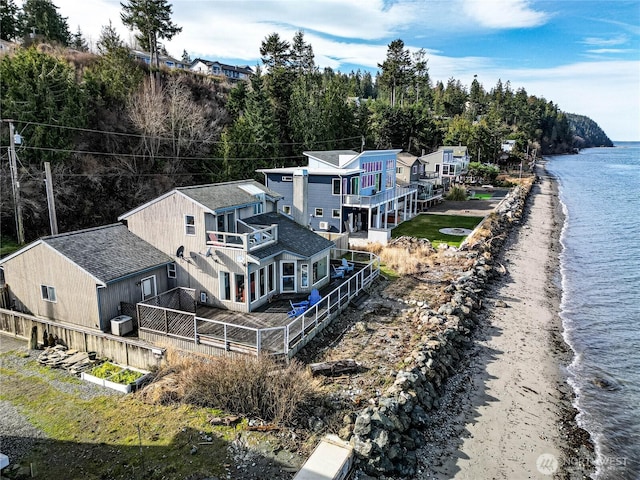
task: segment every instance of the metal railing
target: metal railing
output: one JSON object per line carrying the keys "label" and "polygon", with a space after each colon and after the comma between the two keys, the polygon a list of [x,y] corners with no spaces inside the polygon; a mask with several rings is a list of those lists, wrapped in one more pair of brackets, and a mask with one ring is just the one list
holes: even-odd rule
{"label": "metal railing", "polygon": [[[250,327],[233,323],[197,317],[195,313],[175,309],[163,306],[159,296],[144,303],[138,304],[138,313],[141,329],[164,334],[171,337],[193,340],[195,344],[205,344],[226,350],[254,354],[284,355],[291,358],[334,318],[349,302],[371,283],[379,274],[380,261],[377,256],[369,252],[335,249],[331,253],[331,258],[335,260],[345,258],[347,261],[358,265],[358,270],[325,296],[315,305],[293,319],[285,325],[266,328]],[[172,295],[166,295],[161,299],[175,306],[175,288]],[[191,297],[191,289],[186,289],[186,294],[186,298]]]}
{"label": "metal railing", "polygon": [[395,187],[395,188],[387,190],[371,195],[343,195],[343,205],[348,206],[374,206],[379,205],[405,197],[413,194],[416,192],[416,188],[406,187]]}

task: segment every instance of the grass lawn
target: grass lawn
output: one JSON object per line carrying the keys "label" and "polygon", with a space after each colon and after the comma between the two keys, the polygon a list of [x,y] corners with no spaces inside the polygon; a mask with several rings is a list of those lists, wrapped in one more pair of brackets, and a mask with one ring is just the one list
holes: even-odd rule
{"label": "grass lawn", "polygon": [[443,228],[464,228],[472,230],[481,222],[484,217],[477,217],[450,215],[421,214],[411,220],[403,223],[392,230],[392,237],[408,236],[412,237],[429,239],[434,246],[436,246],[441,243],[445,243],[451,246],[459,247],[466,236],[456,236],[443,234],[439,230]]}
{"label": "grass lawn", "polygon": [[[38,474],[37,478],[57,479],[81,478],[89,480],[143,478],[151,480],[173,478],[185,478],[189,475],[200,474],[197,478],[222,477],[225,473],[224,465],[228,463],[227,446],[237,433],[234,427],[213,427],[207,420],[208,415],[221,414],[216,410],[184,406],[147,405],[134,395],[106,395],[83,401],[79,396],[64,392],[55,387],[56,382],[64,382],[71,386],[83,382],[59,370],[45,369],[32,360],[19,370],[6,365],[0,368],[2,379],[0,400],[11,402],[32,424],[44,431],[48,438],[39,442],[39,446],[24,458],[22,464],[31,464]],[[194,445],[198,446],[197,454],[191,453]]]}
{"label": "grass lawn", "polygon": [[472,197],[470,198],[475,199],[487,200],[492,198],[494,194],[490,193],[474,193],[476,194]]}

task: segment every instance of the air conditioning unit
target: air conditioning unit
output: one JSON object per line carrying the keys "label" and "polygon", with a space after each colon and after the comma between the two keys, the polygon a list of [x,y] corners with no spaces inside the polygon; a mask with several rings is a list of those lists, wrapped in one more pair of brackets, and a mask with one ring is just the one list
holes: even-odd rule
{"label": "air conditioning unit", "polygon": [[207,303],[208,297],[206,292],[201,292],[200,295],[200,302],[203,303]]}
{"label": "air conditioning unit", "polygon": [[319,224],[319,229],[322,230],[329,230],[329,222],[325,221],[320,221]]}
{"label": "air conditioning unit", "polygon": [[131,316],[123,315],[118,316],[110,320],[111,326],[111,334],[119,336],[123,336],[133,331],[133,322]]}

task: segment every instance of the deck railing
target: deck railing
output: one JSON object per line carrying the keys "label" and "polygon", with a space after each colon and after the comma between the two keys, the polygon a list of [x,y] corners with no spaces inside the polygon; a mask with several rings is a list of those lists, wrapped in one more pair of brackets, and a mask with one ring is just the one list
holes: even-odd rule
{"label": "deck railing", "polygon": [[213,246],[241,249],[245,251],[250,252],[270,244],[276,243],[278,239],[278,228],[276,224],[265,228],[257,229],[247,233],[236,233],[216,231],[207,231],[207,246]]}
{"label": "deck railing", "polygon": [[406,187],[396,187],[371,195],[343,195],[342,203],[346,206],[354,206],[371,207],[383,204],[412,194],[416,192],[416,188]]}
{"label": "deck railing", "polygon": [[[138,315],[141,329],[164,334],[170,337],[193,340],[197,344],[204,344],[230,351],[255,354],[283,355],[290,359],[328,324],[351,300],[372,283],[379,274],[379,258],[372,253],[359,251],[334,249],[331,255],[334,260],[344,258],[357,265],[357,271],[325,296],[318,303],[302,314],[292,319],[286,325],[264,328],[249,327],[233,323],[198,317],[191,311],[178,310],[170,307],[176,305],[177,289],[138,305]],[[178,294],[187,301],[194,293],[192,289],[184,289],[186,294]]]}

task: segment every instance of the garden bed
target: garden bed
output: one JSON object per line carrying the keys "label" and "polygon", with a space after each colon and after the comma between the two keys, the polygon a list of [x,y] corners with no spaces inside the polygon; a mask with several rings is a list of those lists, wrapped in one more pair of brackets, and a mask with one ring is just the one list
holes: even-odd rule
{"label": "garden bed", "polygon": [[148,377],[150,373],[131,367],[125,367],[109,362],[105,362],[95,367],[89,372],[82,372],[80,377],[84,380],[93,383],[125,393],[129,393],[136,390]]}

